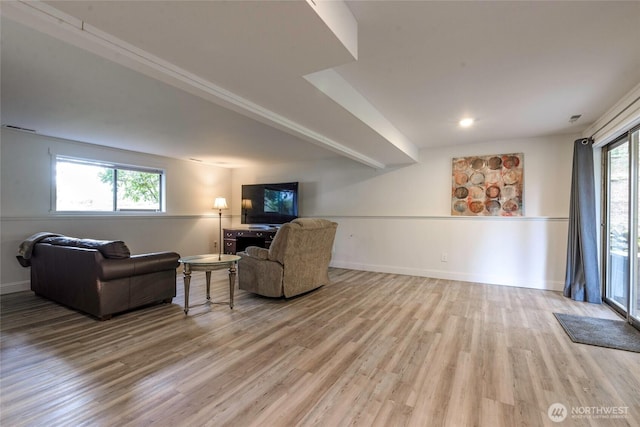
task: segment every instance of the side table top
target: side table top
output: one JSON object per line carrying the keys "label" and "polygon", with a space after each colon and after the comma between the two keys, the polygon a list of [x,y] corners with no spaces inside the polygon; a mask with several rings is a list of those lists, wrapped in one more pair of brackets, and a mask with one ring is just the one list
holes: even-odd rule
{"label": "side table top", "polygon": [[183,257],[178,260],[180,263],[193,265],[216,264],[222,264],[234,262],[238,261],[241,257],[237,255],[225,254],[220,255],[216,254],[206,254],[202,255],[198,255],[190,256]]}

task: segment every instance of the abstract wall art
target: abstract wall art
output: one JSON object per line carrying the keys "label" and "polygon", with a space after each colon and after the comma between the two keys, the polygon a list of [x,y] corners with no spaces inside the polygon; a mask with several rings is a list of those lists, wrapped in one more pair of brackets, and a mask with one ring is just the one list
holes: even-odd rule
{"label": "abstract wall art", "polygon": [[522,216],[524,211],[523,206],[523,200],[524,157],[522,152],[507,154],[453,158],[452,163],[452,191],[451,214],[458,216]]}

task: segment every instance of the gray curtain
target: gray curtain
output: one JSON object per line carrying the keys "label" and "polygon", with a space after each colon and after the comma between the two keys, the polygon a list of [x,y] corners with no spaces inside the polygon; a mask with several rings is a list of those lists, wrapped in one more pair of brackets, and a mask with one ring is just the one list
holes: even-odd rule
{"label": "gray curtain", "polygon": [[567,250],[567,261],[564,296],[580,301],[584,301],[598,304],[602,302],[597,250],[597,230],[594,173],[593,160],[593,139],[579,139],[574,142],[573,163],[570,204],[568,243]]}

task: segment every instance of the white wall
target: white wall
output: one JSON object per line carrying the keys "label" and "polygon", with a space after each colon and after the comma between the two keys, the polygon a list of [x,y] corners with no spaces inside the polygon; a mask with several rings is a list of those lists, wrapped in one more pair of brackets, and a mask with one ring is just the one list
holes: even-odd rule
{"label": "white wall", "polygon": [[[264,182],[300,181],[300,216],[329,218],[339,223],[332,266],[488,283],[560,290],[564,280],[572,148],[575,135],[497,142],[422,150],[420,163],[403,167],[375,170],[346,159],[231,170],[196,163],[78,143],[3,129],[1,144],[0,293],[28,289],[29,270],[19,266],[14,256],[21,240],[37,231],[50,231],[82,237],[124,240],[134,253],[169,250],[185,255],[217,251],[218,218],[211,208],[213,199],[220,194],[230,200],[232,209],[223,216],[223,227],[240,223],[240,184]],[[61,215],[50,212],[51,166],[50,152],[165,169],[168,177],[167,213],[158,215]],[[510,152],[524,152],[525,184],[524,204],[525,216],[520,218],[454,217],[450,215],[451,158],[463,156],[496,154]],[[441,262],[442,253],[447,253],[448,262]]]}
{"label": "white wall", "polygon": [[[566,135],[543,138],[504,141],[422,150],[419,164],[379,171],[345,160],[290,164],[267,167],[236,169],[232,172],[232,210],[234,225],[240,222],[240,189],[242,184],[266,182],[300,181],[300,215],[307,217],[325,217],[339,223],[332,266],[506,285],[561,290],[564,282],[573,143],[580,135]],[[450,213],[451,159],[455,157],[509,153],[524,152],[524,217],[452,217]],[[448,257],[447,263],[440,261],[443,253]]]}
{"label": "white wall", "polygon": [[[10,130],[2,128],[0,154],[1,159],[0,246],[0,294],[29,288],[29,270],[19,266],[15,257],[20,242],[25,238],[39,231],[49,231],[79,237],[124,240],[133,253],[144,253],[156,251],[175,251],[183,255],[217,252],[219,216],[212,209],[213,201],[216,196],[231,197],[231,170],[179,160],[86,144]],[[130,215],[103,214],[97,215],[81,215],[59,214],[50,211],[50,197],[52,174],[50,153],[165,169],[167,178],[166,212],[158,214]],[[228,226],[231,222],[229,215],[223,215],[222,227]]]}

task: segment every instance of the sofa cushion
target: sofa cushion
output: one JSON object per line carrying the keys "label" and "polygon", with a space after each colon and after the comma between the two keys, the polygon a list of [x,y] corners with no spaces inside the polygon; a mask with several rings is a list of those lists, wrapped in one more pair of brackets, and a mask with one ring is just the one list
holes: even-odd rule
{"label": "sofa cushion", "polygon": [[42,240],[43,243],[47,243],[56,246],[66,246],[77,247],[87,249],[94,249],[99,251],[103,257],[111,259],[122,259],[129,258],[131,254],[129,249],[123,241],[111,241],[88,239],[82,239],[64,236],[57,237],[50,237]]}

